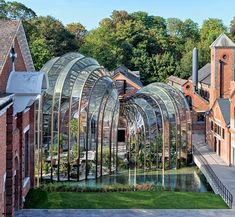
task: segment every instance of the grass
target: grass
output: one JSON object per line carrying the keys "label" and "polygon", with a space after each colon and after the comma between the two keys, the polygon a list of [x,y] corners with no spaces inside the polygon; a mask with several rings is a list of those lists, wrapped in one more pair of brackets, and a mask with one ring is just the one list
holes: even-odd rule
{"label": "grass", "polygon": [[48,209],[56,208],[73,209],[119,209],[130,209],[139,208],[148,209],[152,208],[157,209],[225,209],[229,207],[223,201],[220,196],[207,192],[203,193],[197,192],[173,192],[169,191],[155,192],[47,192],[40,190],[31,190],[27,196],[25,204],[25,208]]}

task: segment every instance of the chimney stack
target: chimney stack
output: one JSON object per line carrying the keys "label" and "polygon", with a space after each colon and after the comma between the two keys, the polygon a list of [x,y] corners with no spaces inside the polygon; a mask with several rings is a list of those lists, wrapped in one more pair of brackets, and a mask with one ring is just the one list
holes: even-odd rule
{"label": "chimney stack", "polygon": [[192,78],[194,90],[194,92],[197,92],[198,90],[198,49],[196,48],[193,49],[192,64]]}

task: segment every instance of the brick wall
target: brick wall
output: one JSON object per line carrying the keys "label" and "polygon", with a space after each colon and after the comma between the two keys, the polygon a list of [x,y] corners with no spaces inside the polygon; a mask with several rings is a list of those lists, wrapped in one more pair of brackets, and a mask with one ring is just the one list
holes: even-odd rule
{"label": "brick wall", "polygon": [[[34,133],[34,103],[31,107],[24,112],[19,113],[13,118],[13,108],[8,108],[6,120],[7,124],[6,140],[7,148],[7,157],[6,166],[7,170],[6,185],[6,208],[7,216],[14,216],[14,210],[18,209],[23,208],[23,202],[24,198],[28,192],[30,187],[34,186]],[[25,179],[24,174],[25,170],[24,165],[24,143],[25,145],[24,131],[27,126],[29,126],[29,148],[30,152],[29,157],[29,164],[28,166],[30,179]],[[0,76],[0,91],[5,92],[6,87],[8,78],[12,68],[10,58],[8,58],[3,68],[2,72]],[[18,41],[19,40],[15,39],[15,50],[17,54],[15,65],[16,71],[26,71],[26,67],[22,56]]]}
{"label": "brick wall", "polygon": [[14,201],[13,194],[14,196],[14,191],[13,186],[14,188],[14,184],[13,177],[14,179],[13,164],[13,160],[14,162],[13,155],[13,107],[11,106],[7,111],[7,117],[6,124],[7,122],[6,141],[6,210],[7,216],[11,216],[14,215],[14,211],[13,207]]}
{"label": "brick wall", "polygon": [[2,213],[5,213],[5,187],[6,169],[6,113],[5,113],[0,116],[0,153],[1,164],[0,165],[0,216],[2,216]]}
{"label": "brick wall", "polygon": [[[227,165],[230,165],[230,149],[231,151],[230,144],[230,131],[225,122],[221,113],[218,103],[216,102],[208,116],[207,127],[207,143],[211,149],[217,153],[224,161]],[[215,132],[215,124],[221,127],[221,132],[219,133]],[[224,129],[224,137],[223,139],[222,133],[222,129]],[[211,128],[211,122],[213,122],[213,131]],[[219,146],[219,142],[220,144],[220,149]]]}
{"label": "brick wall", "polygon": [[[2,71],[0,77],[0,92],[5,92],[8,79],[9,76],[11,71],[12,71],[12,66],[11,59],[9,57],[9,53],[7,56],[7,59],[2,69]],[[15,61],[15,65],[16,71],[25,71],[26,69],[23,59],[20,49],[19,44],[17,39],[15,39],[15,52],[17,53],[17,57]]]}
{"label": "brick wall", "polygon": [[[129,97],[131,96],[139,90],[140,88],[136,83],[130,80],[123,75],[124,74],[119,73],[117,74],[114,76],[113,75],[113,80],[116,81],[121,81],[125,80],[126,82],[126,94],[123,94],[123,92],[119,92],[119,94],[123,97]],[[122,89],[121,91],[123,91]]]}
{"label": "brick wall", "polygon": [[202,122],[198,121],[198,113],[203,113],[209,109],[209,102],[204,99],[196,93],[194,92],[193,85],[191,81],[188,81],[183,87],[182,89],[185,96],[191,98],[192,106],[191,116],[192,120],[192,128],[194,132],[204,133],[205,131],[205,122]]}
{"label": "brick wall", "polygon": [[230,99],[231,97],[230,112],[230,125],[231,141],[231,155],[230,160],[231,158],[231,163],[234,167],[235,165],[235,81],[231,81],[230,86],[231,90]]}
{"label": "brick wall", "polygon": [[[216,99],[220,97],[220,88],[222,93],[222,98],[229,98],[230,92],[230,83],[234,78],[234,49],[226,48],[212,48],[211,53],[211,84],[210,93],[211,91],[210,98],[210,108],[212,107]],[[223,63],[222,72],[222,82],[220,85],[220,59]]]}

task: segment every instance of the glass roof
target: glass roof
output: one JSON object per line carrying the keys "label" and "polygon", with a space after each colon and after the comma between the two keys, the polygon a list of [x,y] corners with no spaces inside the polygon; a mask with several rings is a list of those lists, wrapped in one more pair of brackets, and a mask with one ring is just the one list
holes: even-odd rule
{"label": "glass roof", "polygon": [[[100,66],[97,61],[78,53],[70,53],[54,58],[43,66],[42,71],[47,73],[49,81],[49,87],[41,102],[42,112],[37,124],[40,128],[37,131],[42,138],[39,146],[41,150],[41,178],[57,180],[80,180],[98,177],[116,172],[122,169],[124,164],[130,167],[134,164],[144,168],[164,169],[178,167],[187,160],[187,154],[191,147],[190,138],[190,110],[182,93],[169,85],[162,83],[154,83],[144,87],[130,97],[120,100],[117,89],[110,73]],[[119,134],[121,130],[125,132],[123,138],[124,142],[120,142]]]}

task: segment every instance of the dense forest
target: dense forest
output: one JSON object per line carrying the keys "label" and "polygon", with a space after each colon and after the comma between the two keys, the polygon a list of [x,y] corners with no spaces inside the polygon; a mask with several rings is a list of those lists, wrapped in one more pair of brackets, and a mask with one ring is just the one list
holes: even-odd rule
{"label": "dense forest", "polygon": [[145,12],[140,12],[129,13],[125,11],[113,11],[111,16],[100,21],[99,26],[95,29],[88,31],[81,23],[77,22],[65,25],[57,19],[50,16],[37,16],[33,10],[22,4],[17,2],[8,2],[0,0],[0,19],[21,19],[23,22],[31,51],[36,69],[40,70],[44,63],[55,56],[59,56],[71,51],[77,51],[97,59],[99,63],[111,71],[119,65],[124,65],[132,70],[139,70],[141,73],[141,80],[145,84],[155,81],[163,81],[170,75],[176,75],[187,79],[191,73],[191,69],[192,49],[195,47],[199,48],[199,65],[201,67],[210,61],[210,44],[223,32],[227,33],[235,42],[235,17],[231,22],[230,27],[226,27],[220,19],[212,18],[205,20],[201,27],[191,19],[187,19],[183,21],[177,18],[165,18],[158,16],[152,16]]}

